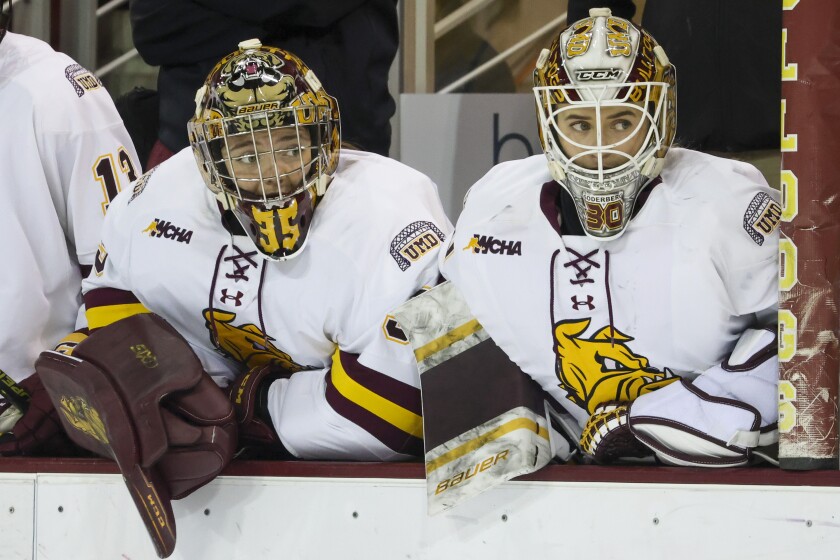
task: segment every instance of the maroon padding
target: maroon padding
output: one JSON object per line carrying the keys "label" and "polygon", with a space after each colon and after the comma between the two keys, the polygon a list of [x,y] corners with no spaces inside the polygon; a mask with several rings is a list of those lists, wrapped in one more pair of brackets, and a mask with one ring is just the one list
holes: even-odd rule
{"label": "maroon padding", "polygon": [[53,352],[43,352],[36,362],[36,368],[57,409],[66,432],[80,446],[116,461],[159,556],[164,559],[173,553],[176,539],[175,521],[169,500],[182,498],[210,481],[229,463],[237,447],[235,416],[227,397],[204,371],[185,339],[160,317],[150,314],[138,314],[98,330],[79,344],[71,357]]}
{"label": "maroon padding", "polygon": [[167,434],[159,403],[162,396],[190,389],[199,384],[203,374],[201,364],[184,339],[160,317],[146,314],[138,314],[110,325],[82,341],[73,352],[73,356],[86,361],[109,373],[118,395],[124,403],[132,423],[137,426],[136,436],[139,447],[139,462],[142,467],[149,468],[161,458],[168,448]]}
{"label": "maroon padding", "polygon": [[[840,487],[840,470],[822,470],[799,472],[785,471],[772,467],[757,467],[713,469],[686,467],[640,466],[550,465],[535,473],[521,477],[515,480],[594,483],[628,483],[699,484],[762,486],[789,486]],[[276,477],[422,479],[424,475],[424,466],[421,462],[401,463],[379,463],[308,461],[232,461],[220,475],[225,476],[271,476]],[[0,473],[44,473],[119,474],[114,462],[99,459],[84,459],[1,457],[0,462]]]}
{"label": "maroon padding", "polygon": [[[426,449],[433,449],[516,408],[523,406],[537,414],[544,412],[544,395],[539,385],[521,371],[495,343],[492,339],[487,339],[425,372],[421,378],[423,393],[424,434]],[[482,387],[483,391],[475,392],[474,387]],[[471,395],[467,400],[462,395]]]}
{"label": "maroon padding", "polygon": [[176,539],[174,519],[167,485],[155,469],[141,466],[137,434],[133,423],[110,375],[93,364],[53,352],[44,352],[36,362],[36,367],[57,409],[66,432],[76,444],[104,456],[110,457],[118,463],[131,497],[134,501],[160,558],[167,558],[174,550]]}

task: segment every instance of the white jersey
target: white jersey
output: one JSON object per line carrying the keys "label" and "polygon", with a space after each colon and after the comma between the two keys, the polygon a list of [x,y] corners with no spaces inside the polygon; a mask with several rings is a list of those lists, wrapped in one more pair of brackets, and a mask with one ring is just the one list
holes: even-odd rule
{"label": "white jersey", "polygon": [[303,458],[392,459],[422,453],[419,384],[414,357],[389,311],[438,279],[437,252],[453,230],[442,209],[435,185],[427,177],[393,160],[370,153],[342,150],[336,175],[316,209],[304,251],[287,261],[265,261],[245,235],[231,235],[223,226],[218,201],[204,183],[189,147],[143,176],[131,193],[124,193],[113,202],[104,225],[102,242],[106,252],[84,285],[91,329],[144,307],[164,317],[190,342],[209,373],[221,383],[246,368],[274,362],[296,373],[288,380],[274,383],[268,397],[275,428],[289,451]]}
{"label": "white jersey", "polygon": [[511,359],[584,424],[596,405],[607,400],[628,400],[671,382],[672,374],[691,377],[727,359],[743,330],[757,322],[756,315],[777,305],[778,222],[781,214],[776,195],[752,166],[683,149],[670,149],[663,172],[621,238],[600,242],[582,235],[562,235],[556,204],[560,186],[552,180],[543,155],[498,165],[472,187],[440,269],[444,277],[454,282],[489,335]]}
{"label": "white jersey", "polygon": [[34,372],[34,362],[39,352],[53,347],[62,337],[75,330],[80,304],[81,266],[91,266],[97,249],[101,224],[110,199],[139,175],[136,152],[109,95],[97,78],[65,55],[56,52],[40,40],[8,32],[0,43],[0,188],[3,204],[0,208],[0,236],[3,240],[0,256],[7,272],[0,291],[0,303],[4,310],[0,322],[0,367],[18,381]]}

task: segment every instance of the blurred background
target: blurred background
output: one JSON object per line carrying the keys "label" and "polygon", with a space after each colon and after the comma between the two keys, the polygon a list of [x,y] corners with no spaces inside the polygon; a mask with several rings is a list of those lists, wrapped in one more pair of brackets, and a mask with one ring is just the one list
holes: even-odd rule
{"label": "blurred background", "polygon": [[[555,32],[565,25],[567,0],[400,0],[403,49],[396,65],[395,93],[441,92],[504,93],[530,91],[533,65],[539,51]],[[143,63],[133,46],[128,11],[128,0],[12,0],[15,10],[14,31],[44,39],[57,49],[67,53],[100,77],[113,96],[117,97],[136,86],[154,88],[158,70]],[[417,73],[432,70],[429,82],[416,80]],[[640,21],[645,1],[639,0],[635,20]],[[464,76],[489,62],[485,70],[464,80]],[[427,50],[421,54],[416,51],[417,45]]]}
{"label": "blurred background", "polygon": [[[540,152],[532,94],[532,73],[538,54],[567,23],[567,11],[580,18],[597,0],[399,0],[400,47],[388,77],[389,89],[396,102],[389,155],[428,174],[437,182],[448,213],[455,219],[466,189],[495,163]],[[749,161],[759,168],[771,186],[778,188],[780,171],[779,134],[781,9],[762,0],[634,0],[603,0],[615,10],[636,9],[632,19],[650,28],[658,23],[654,34],[678,66],[678,144],[719,155]],[[13,30],[43,39],[98,75],[116,101],[134,91],[133,107],[137,107],[137,87],[152,93],[157,89],[158,68],[145,64],[133,46],[128,0],[14,0]],[[129,130],[158,125],[154,119],[139,118],[140,123],[129,123],[126,115],[140,112],[121,110]],[[744,13],[750,14],[751,32],[743,32]],[[136,145],[141,155],[151,147]]]}

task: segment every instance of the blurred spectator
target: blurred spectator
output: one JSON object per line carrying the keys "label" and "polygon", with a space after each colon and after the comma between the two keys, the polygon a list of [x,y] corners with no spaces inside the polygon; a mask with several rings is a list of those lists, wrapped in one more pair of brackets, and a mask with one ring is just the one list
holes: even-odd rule
{"label": "blurred spectator", "polygon": [[[498,53],[491,44],[474,29],[472,21],[462,24],[437,40],[435,47],[435,89],[440,90],[495,57]],[[455,90],[455,93],[510,93],[516,90],[511,70],[506,63],[501,62]],[[464,0],[437,0],[435,19],[439,21],[463,5]],[[490,6],[497,10],[491,20],[501,16],[500,2]]]}
{"label": "blurred spectator", "polygon": [[[778,5],[761,0],[646,0],[641,23],[664,48],[676,68],[679,80],[677,142],[683,146],[704,151],[731,152],[778,149],[780,135],[779,100],[781,96],[781,10]],[[609,7],[617,17],[631,18],[637,9],[632,0],[568,0],[568,22],[587,17],[590,7]]]}
{"label": "blurred spectator", "polygon": [[252,38],[260,38],[263,44],[281,47],[299,55],[338,100],[341,113],[343,139],[365,150],[388,155],[391,139],[390,117],[395,113],[395,103],[388,90],[388,74],[399,44],[397,0],[244,0],[240,2],[221,0],[130,0],[130,11],[134,42],[143,59],[149,64],[159,66],[158,90],[160,98],[158,142],[153,149],[148,162],[150,167],[188,145],[186,123],[195,111],[195,93],[210,70],[221,57],[236,49],[239,42]]}
{"label": "blurred spectator", "polygon": [[141,162],[147,162],[158,136],[159,96],[155,90],[141,87],[134,87],[131,91],[119,96],[115,101],[115,105],[131,138]]}

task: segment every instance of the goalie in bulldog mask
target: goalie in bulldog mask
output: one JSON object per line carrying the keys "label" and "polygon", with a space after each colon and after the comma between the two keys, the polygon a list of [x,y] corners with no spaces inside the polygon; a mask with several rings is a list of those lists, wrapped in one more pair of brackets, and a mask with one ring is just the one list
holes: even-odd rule
{"label": "goalie in bulldog mask", "polygon": [[[433,182],[421,173],[380,155],[340,147],[339,107],[304,62],[291,53],[250,40],[217,64],[198,93],[196,111],[188,126],[192,145],[141,177],[110,204],[94,269],[83,287],[91,336],[77,344],[70,357],[45,352],[38,368],[71,436],[87,447],[116,458],[125,474],[135,461],[144,468],[137,480],[159,478],[172,496],[182,496],[214,477],[231,457],[237,433],[240,444],[272,450],[275,457],[384,461],[407,459],[423,453],[420,393],[413,354],[388,311],[438,280],[437,253],[452,232]],[[232,426],[210,378],[227,389],[238,426]],[[171,457],[174,451],[202,461],[160,463],[158,457]],[[127,433],[140,442],[136,449],[118,449]],[[146,382],[126,377],[124,370],[138,371]],[[115,386],[111,400],[100,396],[107,386]],[[138,426],[153,426],[151,436]],[[100,377],[99,386],[85,384]]]}
{"label": "goalie in bulldog mask", "polygon": [[564,432],[568,443],[555,445],[564,459],[577,448],[601,463],[625,457],[655,457],[667,464],[719,467],[748,464],[757,448],[777,442],[777,371],[776,338],[778,226],[782,212],[776,195],[756,169],[747,164],[672,146],[676,119],[676,72],[664,51],[646,31],[604,9],[592,9],[589,17],[569,25],[539,57],[534,74],[536,103],[543,154],[497,165],[472,187],[440,266],[443,276],[456,286],[471,311],[498,347],[574,419]]}

